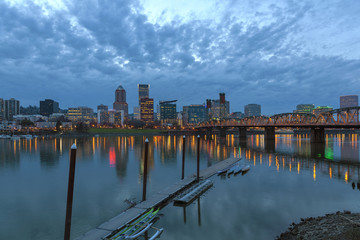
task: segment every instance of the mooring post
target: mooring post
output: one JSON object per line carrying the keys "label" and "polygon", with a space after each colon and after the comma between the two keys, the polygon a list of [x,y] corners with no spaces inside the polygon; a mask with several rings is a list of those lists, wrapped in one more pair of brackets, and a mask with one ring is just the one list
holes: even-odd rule
{"label": "mooring post", "polygon": [[183,209],[184,220],[184,224],[186,224],[186,206],[184,206]]}
{"label": "mooring post", "polygon": [[198,135],[197,138],[197,180],[199,183],[199,167],[200,163],[199,165],[200,159],[200,135]]}
{"label": "mooring post", "polygon": [[69,172],[68,188],[67,199],[66,212],[65,227],[64,240],[69,240],[70,238],[71,220],[72,210],[73,198],[74,180],[75,172],[76,158],[76,154],[77,148],[75,144],[74,143],[71,147],[70,161]]}
{"label": "mooring post", "polygon": [[147,173],[148,157],[148,147],[149,141],[146,137],[145,144],[145,150],[144,161],[144,165],[143,182],[143,194],[142,201],[145,201],[146,199],[146,193],[147,177]]}
{"label": "mooring post", "polygon": [[198,204],[198,225],[201,226],[201,217],[200,202],[200,195],[197,200]]}
{"label": "mooring post", "polygon": [[183,139],[183,144],[182,148],[183,146],[182,159],[182,176],[181,178],[183,181],[184,177],[184,173],[185,157],[185,145],[186,137],[184,134]]}

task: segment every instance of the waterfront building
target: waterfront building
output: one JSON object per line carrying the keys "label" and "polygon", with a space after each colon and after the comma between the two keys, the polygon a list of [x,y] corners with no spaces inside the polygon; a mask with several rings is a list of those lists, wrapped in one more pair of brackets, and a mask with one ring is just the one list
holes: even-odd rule
{"label": "waterfront building", "polygon": [[97,112],[104,111],[108,111],[108,106],[106,105],[101,104],[97,106]]}
{"label": "waterfront building", "polygon": [[140,108],[141,107],[138,106],[134,107],[133,116],[134,114],[134,119],[137,120],[141,120],[140,113]]}
{"label": "waterfront building", "polygon": [[11,100],[5,100],[4,103],[4,119],[12,122],[14,114],[15,115],[19,115],[20,113],[20,104],[19,100],[17,100],[13,98],[9,99]]}
{"label": "waterfront building", "polygon": [[49,117],[50,115],[54,113],[58,113],[59,111],[59,103],[51,99],[45,99],[44,101],[40,101],[40,113],[41,115]]}
{"label": "waterfront building", "polygon": [[140,104],[140,119],[146,123],[150,123],[153,122],[154,118],[154,102],[152,98],[142,98]]}
{"label": "waterfront building", "polygon": [[161,124],[175,124],[177,121],[177,115],[176,108],[176,104],[169,102],[160,103],[160,118]]}
{"label": "waterfront building", "polygon": [[138,84],[138,88],[139,100],[139,107],[141,104],[141,99],[145,98],[149,98],[149,91],[150,85],[148,84]]}
{"label": "waterfront building", "polygon": [[[42,119],[40,119],[36,121],[35,124],[37,128],[48,129],[55,129],[57,124],[57,121],[46,121]],[[61,125],[63,129],[66,128],[71,128],[72,126],[72,122],[70,121],[64,120],[66,121],[61,121]]]}
{"label": "waterfront building", "polygon": [[155,120],[160,121],[160,106],[158,103],[157,108],[157,110],[155,116],[156,114],[155,119]]}
{"label": "waterfront building", "polygon": [[110,110],[109,113],[109,123],[113,125],[123,125],[124,121],[124,112],[123,110],[117,111],[119,110]]}
{"label": "waterfront building", "polygon": [[261,105],[257,104],[248,104],[247,106],[246,104],[244,108],[245,116],[246,117],[261,116]]}
{"label": "waterfront building", "polygon": [[88,107],[83,106],[81,107],[73,108],[69,108],[67,114],[66,114],[68,119],[73,122],[84,122],[89,123],[94,120],[93,118],[94,116],[93,109]]}
{"label": "waterfront building", "polygon": [[108,111],[103,110],[99,112],[99,114],[98,119],[99,117],[98,123],[99,123],[103,125],[122,125],[124,122],[124,111],[122,110],[106,110]]}
{"label": "waterfront building", "polygon": [[[40,114],[40,109],[39,107],[34,105],[34,106],[29,105],[28,107],[24,107],[20,106],[20,114],[25,115],[36,115]],[[59,110],[60,112],[60,109]]]}
{"label": "waterfront building", "polygon": [[315,105],[313,104],[299,104],[296,106],[296,110],[293,111],[293,113],[307,113],[311,114],[313,111],[315,107]]}
{"label": "waterfront building", "polygon": [[320,113],[327,112],[333,110],[333,108],[328,106],[320,106],[316,107],[313,111],[313,113],[315,116],[319,116]]}
{"label": "waterfront building", "polygon": [[106,105],[101,104],[97,106],[97,123],[101,123],[101,118],[100,120],[101,114],[101,112],[107,112],[108,110],[108,106]]}
{"label": "waterfront building", "polygon": [[48,121],[48,117],[47,117],[43,115],[22,115],[18,114],[20,115],[15,115],[13,116],[13,120],[17,122],[17,123],[21,123],[21,121],[25,120],[29,120],[35,123],[37,121],[41,119],[45,121]]}
{"label": "waterfront building", "polygon": [[344,96],[340,96],[340,108],[344,108],[355,107],[359,106],[358,103],[358,95],[348,95]]}
{"label": "waterfront building", "polygon": [[183,112],[178,112],[177,114],[177,118],[176,121],[178,122],[176,122],[178,126],[183,126]]}
{"label": "waterfront building", "polygon": [[115,110],[122,111],[120,110],[124,111],[125,116],[124,117],[126,118],[128,114],[128,105],[126,101],[126,92],[124,88],[120,85],[115,91],[115,101],[113,104],[113,109]]}
{"label": "waterfront building", "polygon": [[183,124],[197,124],[203,122],[207,120],[207,110],[205,106],[206,105],[202,105],[198,104],[197,105],[183,106]]}
{"label": "waterfront building", "polygon": [[229,101],[226,101],[225,97],[225,93],[219,93],[219,100],[215,100],[207,99],[206,102],[206,107],[209,119],[219,120],[222,119],[227,118],[230,112],[230,105]]}
{"label": "waterfront building", "polygon": [[4,120],[4,101],[1,97],[0,100],[0,121]]}
{"label": "waterfront building", "polygon": [[244,116],[244,113],[240,112],[232,112],[229,116],[229,118],[234,119],[240,119],[244,118],[245,114]]}
{"label": "waterfront building", "polygon": [[109,122],[109,111],[108,111],[102,110],[104,111],[99,111],[98,114],[98,124],[105,125],[103,124],[108,124]]}
{"label": "waterfront building", "polygon": [[61,122],[66,120],[66,118],[65,113],[54,113],[49,116],[49,121],[53,121],[58,122],[56,121],[61,121]]}

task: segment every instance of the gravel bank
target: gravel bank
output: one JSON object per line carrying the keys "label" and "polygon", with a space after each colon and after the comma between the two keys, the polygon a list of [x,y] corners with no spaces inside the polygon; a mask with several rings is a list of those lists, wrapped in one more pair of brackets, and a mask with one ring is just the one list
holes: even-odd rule
{"label": "gravel bank", "polygon": [[287,231],[283,233],[275,239],[282,240],[297,240],[301,239],[306,240],[316,240],[320,239],[337,240],[360,240],[360,213],[352,213],[349,211],[345,211],[343,212],[337,212],[333,214],[327,214],[324,216],[314,218],[312,217],[304,219],[301,219],[301,222],[297,224],[293,223],[291,225]]}

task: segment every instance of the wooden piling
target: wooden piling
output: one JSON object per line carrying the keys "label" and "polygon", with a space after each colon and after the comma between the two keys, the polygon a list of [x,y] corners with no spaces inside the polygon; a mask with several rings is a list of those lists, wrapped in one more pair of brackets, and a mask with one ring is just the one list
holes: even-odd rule
{"label": "wooden piling", "polygon": [[200,135],[198,135],[197,138],[197,181],[199,181],[199,174],[200,176],[199,172],[201,171],[199,169],[200,165],[199,167],[200,163]]}
{"label": "wooden piling", "polygon": [[70,239],[71,221],[72,210],[73,198],[74,180],[75,172],[76,158],[76,154],[77,148],[75,144],[73,144],[71,148],[70,161],[69,173],[68,188],[67,198],[66,213],[65,225],[64,240],[68,240]]}
{"label": "wooden piling", "polygon": [[146,199],[147,178],[148,158],[148,147],[149,141],[147,138],[145,141],[145,148],[144,161],[144,165],[143,182],[143,192],[142,201],[145,201]]}
{"label": "wooden piling", "polygon": [[185,179],[184,178],[184,173],[185,157],[185,145],[186,137],[184,134],[183,139],[183,144],[182,148],[183,146],[182,159],[182,173],[181,180]]}

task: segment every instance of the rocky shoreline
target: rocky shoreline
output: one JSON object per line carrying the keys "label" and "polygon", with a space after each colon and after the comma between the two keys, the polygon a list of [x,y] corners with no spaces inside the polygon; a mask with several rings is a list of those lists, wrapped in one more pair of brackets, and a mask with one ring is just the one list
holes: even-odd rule
{"label": "rocky shoreline", "polygon": [[326,214],[325,216],[315,217],[317,218],[312,217],[304,219],[301,219],[301,222],[297,224],[293,223],[291,225],[287,231],[283,233],[275,239],[282,240],[298,240],[302,239],[305,240],[309,239],[314,240],[322,239],[335,240],[356,240],[360,239],[360,213],[352,213],[349,211],[345,211],[343,212],[338,212],[331,214]]}

